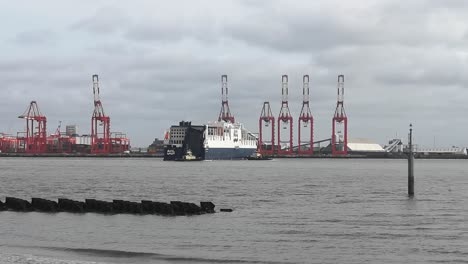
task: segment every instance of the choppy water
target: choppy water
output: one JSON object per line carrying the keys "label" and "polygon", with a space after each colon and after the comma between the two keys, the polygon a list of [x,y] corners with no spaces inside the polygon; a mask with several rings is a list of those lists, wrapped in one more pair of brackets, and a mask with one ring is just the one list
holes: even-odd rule
{"label": "choppy water", "polygon": [[11,196],[27,199],[34,197],[53,199],[64,197],[81,200],[86,198],[169,201],[176,200],[195,202],[211,200],[220,208],[226,207],[235,209],[233,213],[218,213],[213,215],[168,217],[149,215],[144,216],[54,213],[28,213],[0,212],[0,263],[77,263],[367,263],[468,263],[468,162],[464,160],[415,160],[416,197],[409,200],[406,195],[407,169],[405,160],[350,160],[294,159],[263,161],[164,162],[157,159],[136,159],[0,158],[0,199]]}

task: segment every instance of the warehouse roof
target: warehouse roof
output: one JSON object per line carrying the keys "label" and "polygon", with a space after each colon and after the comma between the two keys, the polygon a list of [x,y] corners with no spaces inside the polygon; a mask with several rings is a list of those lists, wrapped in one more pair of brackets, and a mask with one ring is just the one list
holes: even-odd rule
{"label": "warehouse roof", "polygon": [[467,148],[457,147],[439,148],[422,148],[418,147],[415,151],[421,153],[437,153],[444,154],[442,153],[453,154],[460,154],[467,155]]}
{"label": "warehouse roof", "polygon": [[385,150],[379,144],[372,141],[368,139],[360,138],[357,138],[353,139],[349,139],[348,142],[348,148],[350,151],[363,152],[384,152]]}

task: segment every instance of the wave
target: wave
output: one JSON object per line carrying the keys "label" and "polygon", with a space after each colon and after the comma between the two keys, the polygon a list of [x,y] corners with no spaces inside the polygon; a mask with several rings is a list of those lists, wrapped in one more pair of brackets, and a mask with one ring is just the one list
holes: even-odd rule
{"label": "wave", "polygon": [[48,257],[32,255],[33,254],[18,255],[20,254],[6,254],[0,253],[0,264],[66,264],[109,264],[104,262],[87,261],[73,260],[66,260]]}
{"label": "wave", "polygon": [[113,258],[117,258],[121,259],[124,258],[128,259],[145,260],[149,261],[154,260],[162,260],[170,262],[183,263],[257,263],[261,264],[266,263],[272,263],[271,261],[265,262],[267,261],[244,260],[238,259],[221,259],[209,258],[191,257],[168,255],[149,252],[128,251],[124,250],[103,249],[87,248],[79,248],[57,247],[40,247],[33,247],[36,248],[41,248],[46,250],[77,253],[76,254],[94,257]]}
{"label": "wave", "polygon": [[41,248],[50,250],[72,252],[82,254],[98,256],[105,257],[128,258],[151,257],[164,256],[159,254],[154,253],[142,252],[129,251],[119,250],[104,249],[82,248],[77,248],[55,247],[41,247]]}

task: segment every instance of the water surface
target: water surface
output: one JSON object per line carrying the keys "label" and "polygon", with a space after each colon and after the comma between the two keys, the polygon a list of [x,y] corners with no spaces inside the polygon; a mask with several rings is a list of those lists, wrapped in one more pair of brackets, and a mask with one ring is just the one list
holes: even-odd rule
{"label": "water surface", "polygon": [[158,159],[27,158],[0,158],[0,199],[10,196],[26,199],[33,197],[52,199],[63,197],[80,200],[91,198],[106,200],[116,199],[165,201],[178,200],[190,202],[213,201],[218,208],[234,208],[233,213],[217,213],[213,215],[166,217],[154,215],[137,216],[120,214],[114,215],[55,213],[31,213],[0,212],[0,263],[264,263],[439,263],[468,262],[468,163],[464,160],[415,160],[416,198],[407,198],[407,169],[405,160],[376,160],[286,159],[267,161],[238,161],[164,162]]}

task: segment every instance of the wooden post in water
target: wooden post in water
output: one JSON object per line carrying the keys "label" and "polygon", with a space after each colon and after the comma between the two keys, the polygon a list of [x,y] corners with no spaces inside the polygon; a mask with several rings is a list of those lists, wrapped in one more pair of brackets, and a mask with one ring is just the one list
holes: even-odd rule
{"label": "wooden post in water", "polygon": [[408,163],[408,195],[409,197],[413,197],[414,195],[414,157],[413,153],[412,134],[412,124],[410,124],[409,140],[409,144]]}

